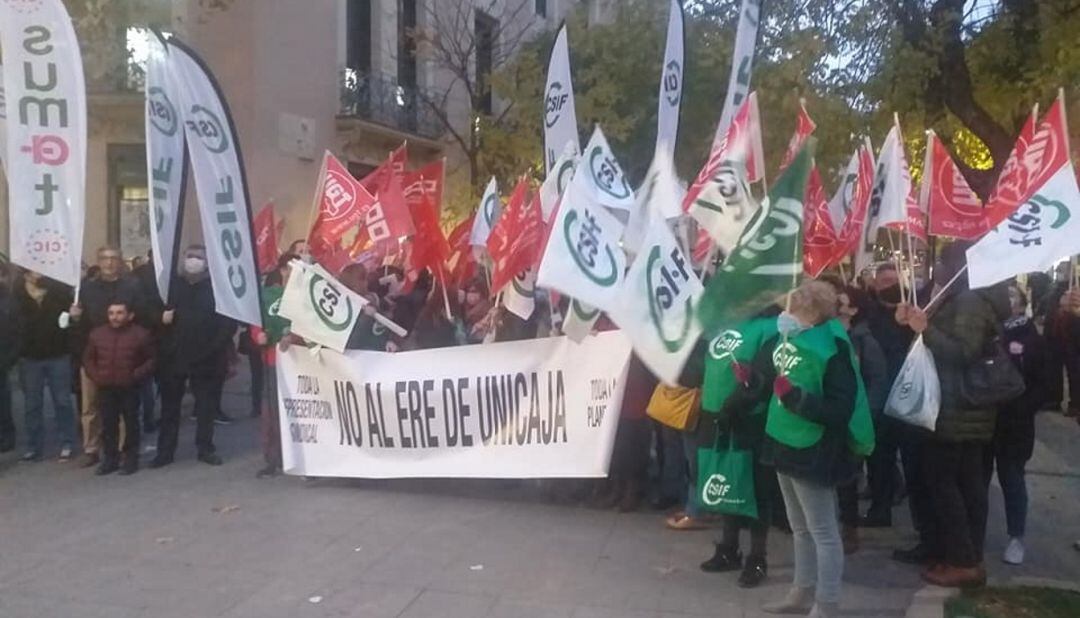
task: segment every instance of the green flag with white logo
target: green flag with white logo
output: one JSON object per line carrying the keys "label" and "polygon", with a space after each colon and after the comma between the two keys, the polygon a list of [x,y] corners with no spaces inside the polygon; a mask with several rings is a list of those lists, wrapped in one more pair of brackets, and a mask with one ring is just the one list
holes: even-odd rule
{"label": "green flag with white logo", "polygon": [[782,297],[793,288],[803,271],[802,237],[803,219],[803,198],[811,167],[816,139],[809,138],[806,144],[780,178],[761,207],[750,221],[733,251],[709,282],[697,307],[697,316],[706,333],[712,335],[750,317]]}

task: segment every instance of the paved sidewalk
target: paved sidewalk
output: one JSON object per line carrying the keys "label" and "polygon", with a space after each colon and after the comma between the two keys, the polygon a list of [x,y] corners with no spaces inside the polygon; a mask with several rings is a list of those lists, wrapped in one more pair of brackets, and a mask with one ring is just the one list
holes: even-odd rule
{"label": "paved sidewalk", "polygon": [[[782,594],[791,578],[790,538],[778,533],[771,535],[769,584],[751,592],[736,588],[733,575],[702,574],[696,565],[711,553],[711,532],[666,532],[658,514],[621,514],[544,503],[536,482],[418,480],[382,482],[253,478],[259,464],[256,421],[245,419],[218,430],[218,443],[227,464],[217,469],[193,462],[192,422],[185,422],[178,462],[163,470],[143,470],[133,477],[93,477],[92,472],[52,461],[22,465],[12,453],[0,457],[0,617],[9,618],[67,616],[225,617],[528,617],[623,618],[694,616],[757,617],[761,601]],[[1080,574],[1080,554],[1068,547],[1080,534],[1079,428],[1073,420],[1043,417],[1031,481],[1030,564],[1018,569],[1002,566],[997,558],[1004,544],[1000,492],[994,487],[987,563],[995,579],[1023,575],[1076,580]],[[922,587],[916,571],[887,559],[888,550],[911,540],[894,531],[864,531],[864,550],[847,561],[843,615],[902,617],[914,592]],[[242,417],[248,403],[231,385],[225,408]]]}

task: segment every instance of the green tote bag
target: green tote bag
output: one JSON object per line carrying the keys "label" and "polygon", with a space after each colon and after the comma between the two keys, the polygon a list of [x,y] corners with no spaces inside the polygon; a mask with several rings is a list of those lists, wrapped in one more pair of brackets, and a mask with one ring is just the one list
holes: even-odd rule
{"label": "green tote bag", "polygon": [[733,432],[728,432],[729,438],[726,448],[720,445],[719,435],[715,446],[698,448],[698,476],[696,490],[698,503],[705,510],[730,515],[758,518],[758,512],[754,484],[754,456],[751,450],[736,448]]}

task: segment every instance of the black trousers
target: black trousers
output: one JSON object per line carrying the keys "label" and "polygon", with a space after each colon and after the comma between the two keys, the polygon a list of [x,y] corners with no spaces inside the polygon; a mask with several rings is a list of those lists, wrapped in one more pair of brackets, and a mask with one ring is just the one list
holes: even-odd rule
{"label": "black trousers", "polygon": [[875,447],[867,462],[869,484],[871,495],[871,503],[868,513],[890,516],[897,491],[897,469],[896,456],[901,447],[904,429],[903,422],[880,413],[874,418],[875,438]]}
{"label": "black trousers", "polygon": [[768,519],[761,517],[757,519],[742,516],[724,515],[722,517],[722,531],[719,545],[729,550],[738,550],[740,545],[739,534],[741,529],[748,529],[750,534],[750,547],[749,556],[765,559],[766,554],[769,523]]}
{"label": "black trousers", "polygon": [[839,505],[839,516],[841,524],[847,527],[858,527],[859,523],[858,494],[858,483],[857,478],[837,488],[837,493]]}
{"label": "black trousers", "polygon": [[266,378],[266,369],[262,355],[260,350],[256,349],[253,353],[248,354],[251,379],[251,388],[252,416],[260,416],[262,411],[262,407]]}
{"label": "black trousers", "polygon": [[194,374],[165,374],[160,377],[161,397],[161,418],[159,430],[157,457],[168,459],[174,458],[177,445],[182,400],[189,383],[195,399],[195,415],[197,423],[195,444],[200,455],[214,452],[213,438],[215,417],[219,409],[224,379],[218,376]]}
{"label": "black trousers", "polygon": [[120,425],[120,419],[123,419],[125,430],[123,453],[125,460],[138,459],[140,445],[139,392],[139,386],[123,387],[105,387],[98,388],[98,407],[102,422],[102,441],[105,459],[115,462],[119,453],[118,449]]}
{"label": "black trousers", "polygon": [[1070,410],[1080,410],[1080,354],[1071,351],[1055,345],[1050,345],[1048,349],[1046,373],[1046,403],[1052,406],[1056,404],[1060,405],[1064,400],[1064,387],[1066,376],[1068,380],[1070,399],[1068,406]]}
{"label": "black trousers", "polygon": [[944,551],[940,544],[940,537],[930,483],[933,474],[927,475],[924,471],[924,451],[931,439],[929,432],[913,426],[901,423],[897,434],[908,495],[908,503],[913,525],[919,536],[920,544],[929,549],[935,558],[940,558]]}
{"label": "black trousers", "polygon": [[923,468],[930,485],[940,549],[942,547],[944,563],[957,567],[973,567],[982,562],[988,511],[988,489],[985,481],[984,452],[987,445],[974,442],[945,442],[933,440],[926,443],[923,452]]}
{"label": "black trousers", "polygon": [[11,368],[0,366],[0,447],[7,441],[14,447],[15,439],[15,427],[12,414],[12,394],[10,389],[9,374]]}

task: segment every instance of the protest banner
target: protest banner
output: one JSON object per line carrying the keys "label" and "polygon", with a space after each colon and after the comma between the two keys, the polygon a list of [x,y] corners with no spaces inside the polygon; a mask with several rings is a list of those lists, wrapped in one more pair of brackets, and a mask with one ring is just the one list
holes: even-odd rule
{"label": "protest banner", "polygon": [[61,0],[41,0],[32,3],[0,2],[0,37],[6,69],[3,75],[4,92],[11,111],[6,122],[7,145],[3,155],[9,191],[7,203],[19,206],[10,210],[10,249],[12,262],[70,286],[77,286],[80,280],[85,210],[87,119],[86,91],[80,47],[69,16]]}
{"label": "protest banner", "polygon": [[325,351],[317,357],[297,345],[279,353],[277,367],[284,472],[295,475],[374,478],[434,477],[512,478],[606,477],[619,418],[631,345],[620,332],[608,332],[576,345],[564,337],[397,353],[353,352],[343,355]]}

